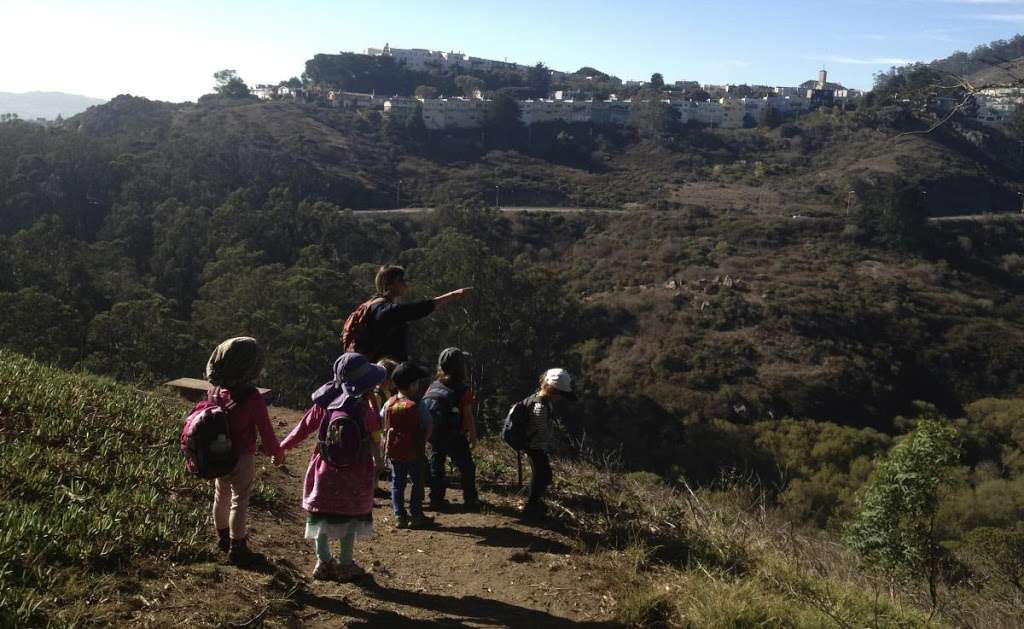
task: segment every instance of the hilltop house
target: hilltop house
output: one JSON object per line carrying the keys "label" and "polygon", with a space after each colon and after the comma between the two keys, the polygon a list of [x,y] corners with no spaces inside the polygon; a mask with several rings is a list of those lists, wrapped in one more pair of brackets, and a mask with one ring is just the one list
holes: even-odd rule
{"label": "hilltop house", "polygon": [[432,68],[443,68],[460,67],[465,69],[481,71],[492,71],[500,69],[513,69],[524,71],[529,68],[524,65],[501,61],[473,57],[460,52],[447,52],[424,49],[410,49],[392,48],[389,44],[385,44],[384,48],[367,48],[365,54],[372,56],[388,56],[412,69],[424,70]]}
{"label": "hilltop house", "polygon": [[985,88],[979,91],[975,98],[978,107],[977,120],[985,124],[992,125],[1007,123],[1024,103],[1024,88],[1007,86]]}

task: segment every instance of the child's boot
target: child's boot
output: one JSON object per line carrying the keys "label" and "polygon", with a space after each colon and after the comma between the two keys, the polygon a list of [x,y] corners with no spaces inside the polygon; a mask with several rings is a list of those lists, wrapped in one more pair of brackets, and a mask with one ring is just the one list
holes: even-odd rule
{"label": "child's boot", "polygon": [[346,565],[339,565],[336,580],[343,582],[347,582],[356,580],[366,575],[365,569],[364,569],[353,562],[351,562]]}
{"label": "child's boot", "polygon": [[218,537],[218,546],[221,552],[226,553],[230,550],[230,528],[217,529]]}
{"label": "child's boot", "polygon": [[250,565],[256,560],[257,556],[247,547],[247,537],[239,540],[233,539],[230,540],[230,546],[228,552],[228,560],[230,564],[241,566]]}
{"label": "child's boot", "polygon": [[336,579],[339,572],[339,567],[335,559],[332,559],[325,561],[318,559],[312,575],[315,580],[327,581]]}
{"label": "child's boot", "polygon": [[411,517],[409,524],[411,528],[428,528],[434,525],[434,518],[423,514],[416,514]]}

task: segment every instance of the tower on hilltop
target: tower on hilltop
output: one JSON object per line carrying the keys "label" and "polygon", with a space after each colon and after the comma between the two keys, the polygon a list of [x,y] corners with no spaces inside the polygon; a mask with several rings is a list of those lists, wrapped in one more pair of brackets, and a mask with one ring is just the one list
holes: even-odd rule
{"label": "tower on hilltop", "polygon": [[827,70],[823,67],[818,74],[818,78],[817,82],[816,89],[821,90],[826,89],[827,85]]}

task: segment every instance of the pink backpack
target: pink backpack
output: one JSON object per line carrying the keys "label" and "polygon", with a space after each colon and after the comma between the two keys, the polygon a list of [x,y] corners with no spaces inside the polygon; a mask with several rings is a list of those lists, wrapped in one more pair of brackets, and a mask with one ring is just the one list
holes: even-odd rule
{"label": "pink backpack", "polygon": [[219,400],[220,389],[216,388],[208,393],[207,399],[198,402],[185,418],[179,439],[181,451],[185,459],[185,467],[188,472],[204,479],[214,479],[230,474],[235,468],[238,462],[238,457],[234,450],[229,428],[228,413],[246,400],[252,390],[242,393],[239,400],[233,400],[227,404],[222,405]]}
{"label": "pink backpack", "polygon": [[341,409],[330,410],[329,416],[322,421],[318,433],[318,450],[322,459],[337,468],[347,468],[364,461],[369,451],[370,435],[365,429],[362,418]]}

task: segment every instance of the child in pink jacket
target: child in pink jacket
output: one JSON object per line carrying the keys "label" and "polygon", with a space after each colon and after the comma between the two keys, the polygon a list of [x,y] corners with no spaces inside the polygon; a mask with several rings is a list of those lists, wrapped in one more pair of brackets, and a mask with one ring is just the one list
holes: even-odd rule
{"label": "child in pink jacket", "polygon": [[[329,421],[334,412],[343,411],[349,416],[362,421],[362,426],[371,443],[361,449],[354,463],[341,468],[322,456],[319,443],[312,455],[305,476],[302,506],[308,514],[304,538],[314,540],[318,559],[312,576],[319,580],[352,580],[365,572],[353,562],[354,539],[372,534],[372,514],[375,472],[374,456],[379,452],[380,418],[370,405],[368,393],[386,378],[386,370],[357,353],[345,353],[334,363],[334,380],[323,385],[312,395],[313,405],[280,445],[285,450],[293,448],[312,433],[319,433],[322,422]],[[337,560],[331,555],[330,538],[340,539],[340,555]]]}
{"label": "child in pink jacket", "polygon": [[260,374],[264,361],[264,351],[255,338],[237,337],[222,342],[210,356],[206,371],[207,380],[215,386],[208,394],[209,399],[229,409],[228,416],[229,431],[238,463],[231,473],[216,479],[212,512],[221,550],[226,552],[231,563],[243,565],[258,559],[248,548],[247,513],[256,471],[257,433],[264,453],[273,456],[276,462],[282,461],[282,451],[271,424],[265,400],[253,383]]}

